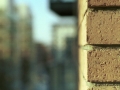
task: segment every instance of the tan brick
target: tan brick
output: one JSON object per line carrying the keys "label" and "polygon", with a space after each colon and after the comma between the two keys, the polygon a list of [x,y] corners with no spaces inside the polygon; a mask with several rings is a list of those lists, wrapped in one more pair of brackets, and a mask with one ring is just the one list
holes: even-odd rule
{"label": "tan brick", "polygon": [[104,48],[100,48],[102,49],[96,49],[88,52],[87,57],[88,61],[87,59],[88,63],[87,61],[88,65],[88,81],[91,82],[120,82],[120,49],[115,48],[117,49]]}
{"label": "tan brick", "polygon": [[90,11],[88,11],[87,20],[87,43],[90,44],[120,44],[120,10],[94,10],[96,11],[92,10]]}
{"label": "tan brick", "polygon": [[88,3],[90,7],[115,7],[118,6],[116,7],[120,6],[120,1],[118,0],[88,0]]}
{"label": "tan brick", "polygon": [[114,85],[112,86],[97,86],[87,89],[90,90],[120,90],[120,86],[116,86]]}

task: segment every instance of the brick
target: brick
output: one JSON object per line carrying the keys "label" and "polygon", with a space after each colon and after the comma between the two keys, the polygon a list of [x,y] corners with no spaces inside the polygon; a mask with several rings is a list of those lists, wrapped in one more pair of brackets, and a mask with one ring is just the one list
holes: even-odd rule
{"label": "brick", "polygon": [[110,86],[95,86],[91,88],[87,89],[90,90],[120,90],[120,86],[117,86],[114,85]]}
{"label": "brick", "polygon": [[120,82],[120,49],[116,48],[117,49],[105,48],[98,48],[100,49],[95,49],[91,51],[88,51],[87,55],[88,71],[88,81],[91,82]]}
{"label": "brick", "polygon": [[89,12],[88,10],[87,19],[87,43],[90,44],[120,44],[120,10],[90,10]]}
{"label": "brick", "polygon": [[118,0],[88,0],[88,3],[89,7],[119,7],[120,5],[120,1]]}

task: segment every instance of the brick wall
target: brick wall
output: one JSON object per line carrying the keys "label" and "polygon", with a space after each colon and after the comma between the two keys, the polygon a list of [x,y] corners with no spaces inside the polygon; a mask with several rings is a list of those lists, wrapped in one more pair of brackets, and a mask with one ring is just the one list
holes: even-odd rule
{"label": "brick wall", "polygon": [[120,1],[118,0],[79,0],[78,2],[79,30],[79,47],[80,45],[79,52],[79,82],[79,90],[120,90]]}

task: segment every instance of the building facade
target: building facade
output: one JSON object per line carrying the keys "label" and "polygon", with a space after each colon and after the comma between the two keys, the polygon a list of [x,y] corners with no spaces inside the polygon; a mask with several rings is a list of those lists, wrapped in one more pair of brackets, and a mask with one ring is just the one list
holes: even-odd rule
{"label": "building facade", "polygon": [[21,6],[18,6],[16,10],[18,18],[16,26],[17,30],[17,35],[19,35],[15,37],[17,37],[17,44],[19,48],[20,57],[21,63],[21,75],[22,89],[29,90],[31,89],[29,88],[33,86],[31,84],[32,82],[31,76],[32,70],[33,54],[34,56],[33,51],[33,47],[32,32],[32,19],[30,9],[29,10],[28,6],[24,5],[19,5]]}
{"label": "building facade", "polygon": [[14,90],[18,89],[19,90],[18,88],[20,88],[19,85],[16,85],[15,82],[18,82],[18,78],[17,73],[15,69],[16,67],[14,66],[16,66],[14,62],[18,60],[18,58],[15,59],[14,56],[14,54],[16,51],[14,47],[15,46],[16,46],[14,37],[15,35],[15,33],[14,33],[16,30],[14,26],[15,26],[15,19],[13,18],[14,16],[14,8],[13,1],[11,0],[1,0],[0,7],[0,66],[1,70],[0,71],[0,89],[5,90]]}
{"label": "building facade", "polygon": [[53,66],[51,67],[51,71],[52,90],[77,90],[77,67],[75,67],[75,64],[72,51],[74,40],[76,36],[76,26],[75,24],[71,24],[65,23],[67,24],[57,24],[53,26],[53,58],[54,56]]}

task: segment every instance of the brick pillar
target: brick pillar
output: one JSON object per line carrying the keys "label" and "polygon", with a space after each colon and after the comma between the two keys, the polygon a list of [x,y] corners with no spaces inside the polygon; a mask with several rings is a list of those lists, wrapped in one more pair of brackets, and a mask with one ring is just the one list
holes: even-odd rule
{"label": "brick pillar", "polygon": [[79,0],[78,6],[79,14],[79,47],[80,45],[79,54],[79,82],[79,90],[120,90],[120,1],[118,0]]}

